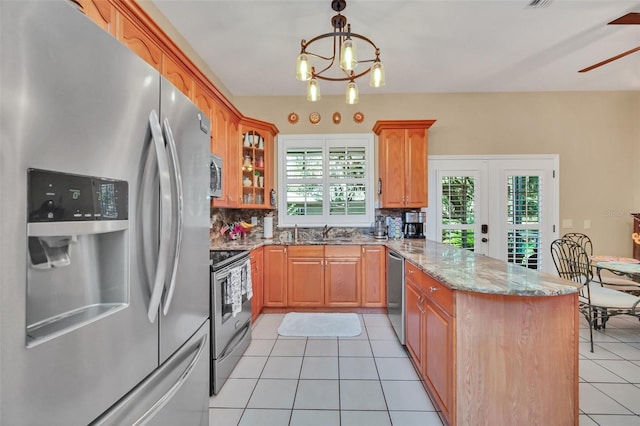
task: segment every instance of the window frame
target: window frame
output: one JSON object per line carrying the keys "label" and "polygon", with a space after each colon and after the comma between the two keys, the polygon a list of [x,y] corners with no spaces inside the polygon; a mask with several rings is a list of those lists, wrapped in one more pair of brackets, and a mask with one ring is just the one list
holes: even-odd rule
{"label": "window frame", "polygon": [[[376,195],[374,191],[375,154],[374,149],[374,134],[364,134],[323,134],[301,135],[278,135],[278,162],[278,194],[278,227],[292,227],[296,225],[308,227],[320,227],[326,225],[334,227],[369,227],[375,218],[375,205]],[[342,215],[329,215],[329,184],[332,180],[329,176],[329,165],[326,161],[329,157],[329,151],[330,147],[363,147],[365,152],[365,214],[356,216]],[[286,187],[288,182],[286,178],[287,172],[286,168],[287,162],[286,158],[288,149],[294,148],[308,148],[314,147],[322,149],[323,165],[323,175],[321,184],[323,189],[323,215],[301,216],[293,216],[287,215]]]}

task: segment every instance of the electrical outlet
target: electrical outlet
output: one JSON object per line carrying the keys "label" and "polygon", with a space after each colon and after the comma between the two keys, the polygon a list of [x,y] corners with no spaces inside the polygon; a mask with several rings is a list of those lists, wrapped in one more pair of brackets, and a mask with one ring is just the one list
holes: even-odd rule
{"label": "electrical outlet", "polygon": [[591,221],[589,219],[585,219],[583,224],[583,228],[586,230],[591,228]]}

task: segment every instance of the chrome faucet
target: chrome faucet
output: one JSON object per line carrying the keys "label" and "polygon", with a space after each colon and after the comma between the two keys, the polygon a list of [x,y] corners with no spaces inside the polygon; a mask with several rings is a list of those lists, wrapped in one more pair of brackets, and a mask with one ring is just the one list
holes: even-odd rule
{"label": "chrome faucet", "polygon": [[329,231],[333,229],[333,227],[328,227],[328,225],[325,225],[322,232],[322,238],[327,240]]}

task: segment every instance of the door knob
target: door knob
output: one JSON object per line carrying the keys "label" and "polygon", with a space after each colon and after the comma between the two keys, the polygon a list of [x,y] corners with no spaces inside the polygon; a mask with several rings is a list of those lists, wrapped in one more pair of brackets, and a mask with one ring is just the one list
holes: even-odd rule
{"label": "door knob", "polygon": [[488,240],[485,236],[485,238],[482,238],[481,241],[485,243],[489,241]]}

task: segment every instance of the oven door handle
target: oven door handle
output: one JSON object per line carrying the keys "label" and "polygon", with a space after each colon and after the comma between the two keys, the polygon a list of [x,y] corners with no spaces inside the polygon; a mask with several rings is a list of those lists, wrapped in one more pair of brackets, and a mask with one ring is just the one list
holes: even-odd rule
{"label": "oven door handle", "polygon": [[[180,258],[181,247],[183,236],[183,225],[184,219],[183,212],[184,206],[182,180],[177,151],[176,144],[168,118],[166,116],[163,121],[163,129],[169,149],[170,158],[173,170],[173,183],[175,187],[176,213],[176,220],[172,222],[174,226],[176,233],[173,250],[173,258],[170,268],[170,273],[169,288],[165,298],[163,310],[164,315],[168,314],[175,289],[178,265]],[[173,212],[171,212],[172,216],[173,219]]]}
{"label": "oven door handle", "polygon": [[224,349],[219,358],[218,362],[220,362],[228,356],[233,353],[237,346],[239,346],[249,331],[251,326],[251,321],[247,321],[247,323],[244,327],[242,333],[237,333],[228,344]]}
{"label": "oven door handle", "polygon": [[158,262],[156,266],[154,281],[148,312],[148,318],[151,323],[155,322],[167,274],[167,258],[169,254],[169,245],[171,236],[173,203],[171,193],[171,188],[170,173],[167,156],[165,149],[165,143],[162,133],[158,116],[156,110],[151,110],[149,117],[149,122],[153,143],[155,150],[158,169],[160,188],[160,225],[158,255]]}

